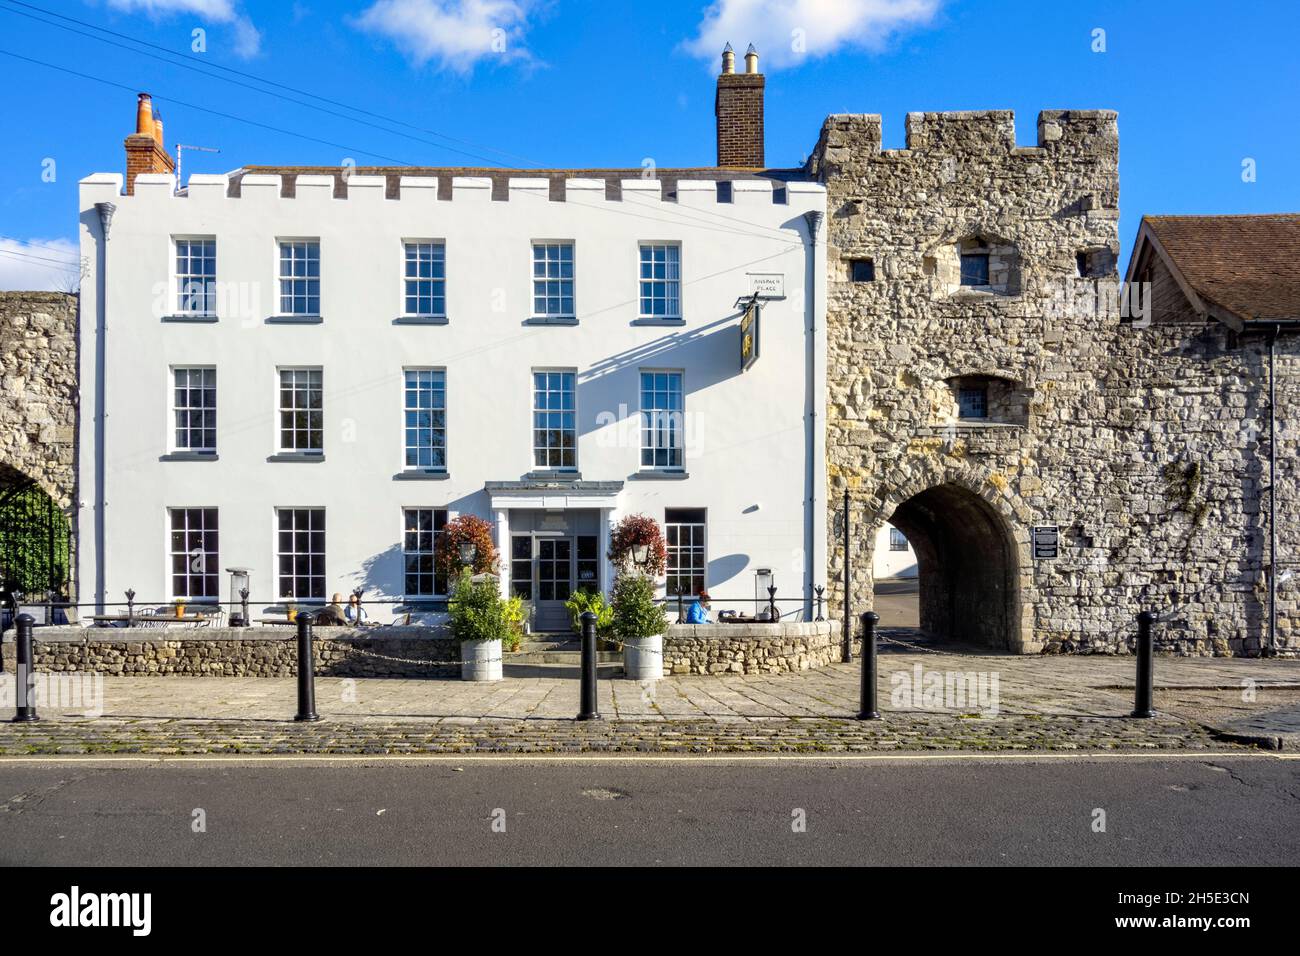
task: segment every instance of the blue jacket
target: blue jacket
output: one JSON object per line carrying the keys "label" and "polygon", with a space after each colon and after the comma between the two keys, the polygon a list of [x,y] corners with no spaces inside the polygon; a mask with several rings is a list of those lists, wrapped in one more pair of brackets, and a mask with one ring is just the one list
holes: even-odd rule
{"label": "blue jacket", "polygon": [[702,624],[711,623],[707,610],[698,599],[691,606],[687,613],[686,623],[691,624]]}

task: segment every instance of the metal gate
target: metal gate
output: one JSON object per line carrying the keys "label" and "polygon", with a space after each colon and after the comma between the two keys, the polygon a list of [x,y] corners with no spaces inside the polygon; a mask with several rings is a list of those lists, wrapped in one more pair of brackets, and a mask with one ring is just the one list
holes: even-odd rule
{"label": "metal gate", "polygon": [[0,487],[0,586],[4,593],[4,606],[11,608],[18,594],[33,603],[68,597],[70,582],[70,528],[66,517],[52,498],[34,480],[26,479],[18,483]]}

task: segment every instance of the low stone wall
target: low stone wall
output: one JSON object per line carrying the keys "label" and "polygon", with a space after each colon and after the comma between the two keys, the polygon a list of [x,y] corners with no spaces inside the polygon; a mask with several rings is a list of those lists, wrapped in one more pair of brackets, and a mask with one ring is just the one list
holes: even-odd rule
{"label": "low stone wall", "polygon": [[[38,628],[35,632],[35,669],[45,672],[77,671],[119,676],[294,676],[297,672],[296,632],[290,628],[225,628],[178,630],[137,628],[125,629]],[[313,642],[316,674],[324,676],[355,677],[453,677],[459,675],[459,643],[449,638],[444,628],[416,627],[386,627],[381,629],[315,628]],[[4,654],[6,668],[12,669],[14,650],[11,631],[6,635]]]}
{"label": "low stone wall", "polygon": [[664,639],[664,674],[770,674],[807,670],[840,660],[842,652],[842,628],[836,621],[799,623],[753,624],[671,625]]}

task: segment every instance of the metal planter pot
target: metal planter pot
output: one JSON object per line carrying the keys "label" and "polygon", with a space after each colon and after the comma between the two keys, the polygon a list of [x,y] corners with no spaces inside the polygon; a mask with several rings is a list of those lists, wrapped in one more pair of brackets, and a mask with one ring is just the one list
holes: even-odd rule
{"label": "metal planter pot", "polygon": [[655,680],[663,678],[663,634],[642,638],[623,638],[624,676],[632,680]]}
{"label": "metal planter pot", "polygon": [[502,662],[502,642],[498,639],[487,641],[460,641],[461,663],[461,679],[469,681],[498,681],[503,679]]}

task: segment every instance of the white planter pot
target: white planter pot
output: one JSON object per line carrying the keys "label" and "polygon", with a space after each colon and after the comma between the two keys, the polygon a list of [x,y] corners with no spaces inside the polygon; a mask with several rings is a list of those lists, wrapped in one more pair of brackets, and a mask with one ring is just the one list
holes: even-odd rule
{"label": "white planter pot", "polygon": [[461,665],[461,679],[471,681],[497,681],[503,679],[502,664],[502,643],[499,639],[488,641],[460,641]]}
{"label": "white planter pot", "polygon": [[663,677],[663,635],[655,635],[644,638],[620,638],[623,642],[624,676],[632,680],[656,680]]}

